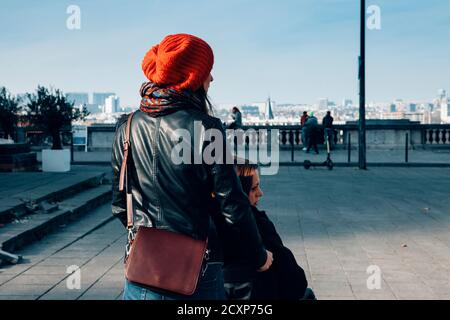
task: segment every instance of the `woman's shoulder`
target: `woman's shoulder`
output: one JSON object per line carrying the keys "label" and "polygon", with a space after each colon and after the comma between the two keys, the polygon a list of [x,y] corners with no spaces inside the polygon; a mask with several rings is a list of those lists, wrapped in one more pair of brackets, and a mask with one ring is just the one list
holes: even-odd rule
{"label": "woman's shoulder", "polygon": [[253,212],[255,216],[260,216],[267,217],[267,215],[265,211],[264,210],[260,210],[255,206],[252,205],[251,207],[252,211]]}
{"label": "woman's shoulder", "polygon": [[201,121],[203,126],[207,128],[210,128],[223,129],[222,121],[218,118],[214,116],[207,114],[204,112],[199,110],[193,109],[187,109],[186,112],[188,112],[192,117],[194,121]]}
{"label": "woman's shoulder", "polygon": [[275,226],[268,216],[265,211],[261,211],[252,205],[252,209],[254,217],[261,235],[263,238],[264,244],[269,248],[273,250],[275,248],[283,245],[281,238],[277,231]]}
{"label": "woman's shoulder", "polygon": [[267,211],[261,210],[260,210],[254,206],[251,206],[252,211],[255,219],[257,223],[260,227],[269,225],[273,225],[272,221],[271,221],[266,212]]}

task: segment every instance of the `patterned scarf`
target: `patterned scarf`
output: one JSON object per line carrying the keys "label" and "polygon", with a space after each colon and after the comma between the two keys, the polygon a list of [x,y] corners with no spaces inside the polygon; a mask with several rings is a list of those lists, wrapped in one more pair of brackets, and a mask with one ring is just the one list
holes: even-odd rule
{"label": "patterned scarf", "polygon": [[180,91],[170,88],[164,88],[158,87],[154,82],[147,82],[142,84],[140,91],[141,98],[140,109],[141,111],[152,114],[156,116],[165,115],[181,109],[192,108],[196,108],[203,110],[202,104],[201,100],[189,91],[186,90]]}

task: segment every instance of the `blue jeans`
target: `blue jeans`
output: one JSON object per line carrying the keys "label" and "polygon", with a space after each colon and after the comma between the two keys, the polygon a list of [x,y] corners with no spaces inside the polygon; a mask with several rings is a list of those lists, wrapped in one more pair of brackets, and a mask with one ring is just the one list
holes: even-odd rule
{"label": "blue jeans", "polygon": [[328,138],[330,148],[330,150],[334,142],[334,130],[331,128],[325,128],[324,131],[324,143],[326,147],[326,142]]}
{"label": "blue jeans", "polygon": [[303,147],[305,147],[305,149],[308,145],[307,134],[307,128],[303,126],[301,129],[301,138]]}
{"label": "blue jeans", "polygon": [[171,293],[163,293],[155,291],[147,287],[144,287],[126,280],[124,289],[123,300],[225,300],[226,298],[224,289],[224,285],[222,263],[208,263],[207,268],[203,276],[200,277],[196,290],[193,295],[189,296],[182,295]]}

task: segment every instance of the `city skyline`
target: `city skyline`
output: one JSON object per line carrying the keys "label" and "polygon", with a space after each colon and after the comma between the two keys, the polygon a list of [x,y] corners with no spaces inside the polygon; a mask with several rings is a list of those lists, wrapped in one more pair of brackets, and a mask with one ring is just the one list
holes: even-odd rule
{"label": "city skyline", "polygon": [[[124,106],[137,106],[139,102],[138,89],[145,79],[140,69],[140,61],[147,50],[169,33],[184,32],[196,34],[210,43],[215,53],[214,78],[209,94],[215,104],[237,103],[242,104],[251,101],[264,101],[269,96],[280,103],[316,103],[321,97],[338,102],[346,98],[358,102],[357,58],[359,47],[359,2],[346,0],[300,1],[286,1],[279,3],[273,1],[217,2],[197,1],[193,4],[180,1],[165,3],[161,1],[134,1],[132,5],[116,2],[96,1],[56,2],[48,0],[23,6],[13,1],[3,1],[3,9],[0,13],[0,28],[8,31],[0,35],[2,46],[0,53],[1,84],[15,94],[34,91],[38,84],[51,85],[66,92],[116,92]],[[450,4],[437,1],[400,0],[395,2],[380,0],[373,3],[381,8],[381,30],[367,31],[367,101],[388,102],[398,99],[424,101],[432,99],[439,88],[450,89],[450,43],[445,40],[450,28]],[[78,5],[81,11],[81,30],[67,30],[67,7],[72,4]],[[165,7],[161,14],[151,16],[146,13]]]}
{"label": "city skyline", "polygon": [[[311,104],[296,103],[292,104],[277,103],[269,98],[264,102],[252,102],[241,104],[230,104],[214,105],[214,115],[225,122],[230,121],[230,109],[236,105],[241,110],[243,122],[250,124],[264,123],[279,124],[297,124],[304,111],[313,112],[321,119],[329,110],[335,118],[335,123],[340,124],[350,121],[356,121],[359,117],[359,106],[350,99],[344,99],[340,102],[335,102],[325,98],[318,99],[317,103]],[[450,122],[450,114],[449,109],[450,101],[445,90],[439,89],[434,99],[423,101],[411,101],[399,99],[389,102],[366,102],[366,119],[371,120],[408,120],[428,124],[433,123],[437,124]],[[66,94],[67,97],[78,98],[77,106],[85,105],[90,113],[85,123],[115,123],[122,113],[132,112],[138,107],[120,107],[120,97],[109,93],[92,93],[92,97],[109,97],[100,104],[92,104],[80,103],[89,100],[90,93],[84,92],[72,92]],[[271,103],[273,114],[267,111]]]}
{"label": "city skyline", "polygon": [[[102,105],[102,103],[96,102],[96,95],[104,96],[105,99],[110,96],[115,96],[123,99],[119,95],[113,92],[113,90],[105,90],[109,92],[95,92],[73,91],[67,92],[63,91],[64,95],[75,103],[75,105],[82,104],[95,104]],[[319,105],[322,100],[326,100],[333,105],[340,106],[346,106],[349,101],[352,106],[358,106],[360,101],[345,97],[334,100],[323,95],[310,102],[298,101],[279,101],[281,102],[276,101],[278,106],[289,105]],[[366,101],[366,106],[369,106],[373,104],[377,104],[381,105],[393,103],[398,101],[406,103],[433,103],[434,100],[439,97],[439,93],[442,91],[447,92],[447,90],[443,88],[438,88],[434,94],[427,98],[421,99],[405,99],[398,96],[390,101],[373,101],[375,100]],[[213,103],[213,106],[220,108],[225,108],[225,106],[234,106],[232,105],[242,106],[262,103],[266,101],[270,96],[264,98],[238,102],[218,103]],[[86,96],[86,102],[80,103],[76,103],[76,98],[73,96]],[[25,92],[16,93],[9,90],[14,95],[21,97],[26,96]],[[137,107],[140,105],[123,105],[126,107]],[[7,86],[6,89],[10,89]]]}

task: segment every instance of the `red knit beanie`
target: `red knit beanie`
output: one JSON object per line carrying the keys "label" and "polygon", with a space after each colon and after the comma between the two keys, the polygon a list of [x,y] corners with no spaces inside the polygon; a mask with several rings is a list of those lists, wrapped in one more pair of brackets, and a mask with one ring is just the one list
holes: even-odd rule
{"label": "red knit beanie", "polygon": [[188,89],[195,91],[199,89],[206,80],[210,73],[213,65],[214,59],[213,53],[211,47],[203,40],[190,34],[176,34],[166,36],[159,45],[153,46],[146,54],[142,62],[142,70],[147,78],[158,85],[169,87],[177,90]]}

